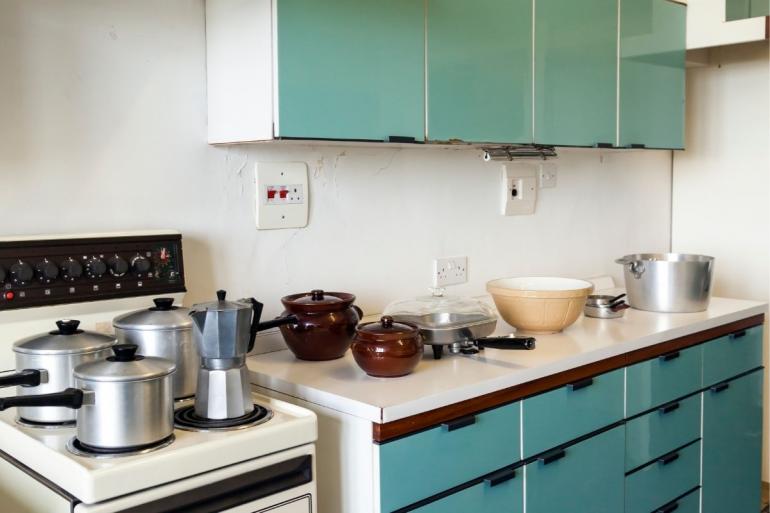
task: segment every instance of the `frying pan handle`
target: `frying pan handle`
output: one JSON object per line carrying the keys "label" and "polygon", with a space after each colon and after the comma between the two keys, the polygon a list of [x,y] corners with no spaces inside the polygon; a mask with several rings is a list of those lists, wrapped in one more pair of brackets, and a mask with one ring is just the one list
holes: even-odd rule
{"label": "frying pan handle", "polygon": [[0,398],[0,411],[13,407],[38,407],[42,406],[61,407],[65,407],[73,409],[78,409],[83,405],[84,393],[81,389],[69,388],[61,392],[46,394]]}
{"label": "frying pan handle", "polygon": [[488,348],[507,350],[531,350],[536,348],[536,339],[531,337],[487,337],[475,340],[476,344],[479,349]]}
{"label": "frying pan handle", "polygon": [[0,376],[0,388],[13,386],[34,387],[48,382],[48,374],[46,370],[29,369],[25,369],[18,372],[3,376]]}

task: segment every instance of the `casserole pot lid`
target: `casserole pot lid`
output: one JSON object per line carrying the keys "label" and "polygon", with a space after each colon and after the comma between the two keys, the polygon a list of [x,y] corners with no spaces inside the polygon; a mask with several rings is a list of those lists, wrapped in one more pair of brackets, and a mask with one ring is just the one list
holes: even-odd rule
{"label": "casserole pot lid", "polygon": [[226,291],[222,290],[216,292],[218,300],[204,303],[194,304],[188,312],[188,315],[192,313],[208,311],[215,312],[223,312],[238,311],[246,309],[251,310],[253,306],[243,301],[226,301]]}
{"label": "casserole pot lid", "polygon": [[496,321],[497,317],[494,309],[489,305],[478,299],[467,297],[443,295],[443,289],[435,289],[432,296],[422,296],[393,302],[385,308],[384,314],[391,316],[398,320],[414,324],[422,328],[429,329],[458,328],[485,322]]}
{"label": "casserole pot lid", "polygon": [[79,329],[80,320],[60,320],[56,322],[57,329],[45,334],[29,337],[14,343],[13,349],[16,353],[41,355],[46,354],[74,354],[94,352],[108,348],[114,344],[116,338],[102,334]]}
{"label": "casserole pot lid", "polygon": [[74,371],[74,377],[87,381],[108,382],[133,382],[161,378],[175,371],[176,365],[172,362],[162,358],[141,356],[136,354],[138,346],[134,344],[117,344],[112,347],[114,355],[103,360],[85,363],[77,366]]}
{"label": "casserole pot lid", "polygon": [[157,330],[188,330],[192,329],[192,320],[189,316],[189,309],[173,305],[173,298],[154,298],[155,307],[131,312],[119,316],[114,319],[113,324],[115,328],[127,330],[156,331]]}
{"label": "casserole pot lid", "polygon": [[326,292],[320,289],[315,289],[308,293],[303,293],[286,296],[281,299],[282,303],[287,310],[292,313],[310,313],[317,312],[338,311],[346,309],[355,301],[355,295],[342,292]]}
{"label": "casserole pot lid", "polygon": [[356,335],[360,340],[367,341],[383,341],[400,340],[406,338],[414,338],[419,336],[419,328],[412,324],[394,321],[393,317],[385,315],[377,322],[372,322],[360,324],[356,330]]}

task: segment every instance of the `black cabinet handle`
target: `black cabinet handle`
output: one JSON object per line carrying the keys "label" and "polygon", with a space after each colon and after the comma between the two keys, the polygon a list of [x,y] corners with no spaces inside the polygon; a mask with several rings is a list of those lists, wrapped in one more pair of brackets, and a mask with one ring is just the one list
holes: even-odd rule
{"label": "black cabinet handle", "polygon": [[475,424],[476,420],[475,416],[471,415],[471,416],[464,417],[452,420],[442,423],[442,427],[443,427],[449,432],[469,426]]}
{"label": "black cabinet handle", "polygon": [[563,450],[554,451],[543,455],[538,458],[543,465],[547,465],[563,458],[566,456],[566,451],[562,449]]}
{"label": "black cabinet handle", "polygon": [[655,513],[671,513],[679,508],[679,504],[676,502],[669,504],[655,511]]}
{"label": "black cabinet handle", "polygon": [[679,453],[672,453],[662,457],[657,460],[658,462],[659,463],[665,466],[679,459]]}
{"label": "black cabinet handle", "polygon": [[646,147],[646,145],[644,144],[636,143],[632,143],[628,145],[627,148],[632,149],[645,149]]}
{"label": "black cabinet handle", "polygon": [[747,331],[746,330],[742,330],[737,332],[736,332],[729,335],[730,339],[733,340],[745,337],[747,335]]}
{"label": "black cabinet handle", "polygon": [[598,142],[594,144],[594,148],[612,148],[614,147],[612,143],[600,142]]}
{"label": "black cabinet handle", "polygon": [[567,385],[570,390],[575,391],[591,386],[594,382],[593,378],[589,378],[573,383]]}
{"label": "black cabinet handle", "polygon": [[485,483],[492,487],[496,486],[503,483],[513,479],[516,477],[516,473],[515,469],[510,468],[506,468],[489,475],[484,478]]}
{"label": "black cabinet handle", "polygon": [[658,408],[660,409],[658,411],[662,414],[667,414],[672,412],[680,408],[680,403],[678,402],[673,402]]}
{"label": "black cabinet handle", "polygon": [[673,360],[679,358],[681,355],[679,351],[674,352],[663,355],[660,356],[659,359],[664,362]]}
{"label": "black cabinet handle", "polygon": [[409,136],[402,136],[392,135],[387,137],[387,142],[394,143],[415,143],[416,141],[417,140],[413,137]]}
{"label": "black cabinet handle", "polygon": [[729,383],[721,383],[710,387],[711,392],[714,393],[719,393],[729,388]]}

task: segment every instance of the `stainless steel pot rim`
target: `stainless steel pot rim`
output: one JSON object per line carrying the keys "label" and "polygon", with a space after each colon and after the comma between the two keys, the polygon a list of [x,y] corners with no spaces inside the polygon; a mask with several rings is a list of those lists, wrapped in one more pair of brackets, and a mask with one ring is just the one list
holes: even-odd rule
{"label": "stainless steel pot rim", "polygon": [[45,334],[25,338],[14,343],[12,350],[16,353],[34,355],[56,355],[79,354],[89,354],[101,351],[114,345],[116,339],[107,335],[88,332],[82,332],[73,335]]}
{"label": "stainless steel pot rim", "polygon": [[85,363],[77,366],[73,374],[75,378],[88,382],[139,382],[156,380],[172,373],[176,370],[176,364],[166,359],[154,357],[144,357],[144,358],[128,362],[122,362],[106,360]]}
{"label": "stainless steel pot rim", "polygon": [[637,254],[630,254],[616,260],[616,263],[623,264],[629,264],[635,262],[665,262],[669,263],[686,262],[699,262],[706,263],[713,262],[716,258],[705,255],[681,253],[639,253]]}

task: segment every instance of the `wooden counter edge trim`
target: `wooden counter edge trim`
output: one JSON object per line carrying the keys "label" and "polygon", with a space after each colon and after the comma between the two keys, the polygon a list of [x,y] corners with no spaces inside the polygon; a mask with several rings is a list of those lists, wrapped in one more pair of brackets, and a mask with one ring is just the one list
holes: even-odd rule
{"label": "wooden counter edge trim", "polygon": [[373,441],[379,443],[386,442],[441,423],[453,419],[480,412],[580,380],[646,360],[671,352],[700,344],[740,330],[764,324],[764,313],[744,319],[630,352],[508,388],[405,418],[381,424],[373,423]]}

